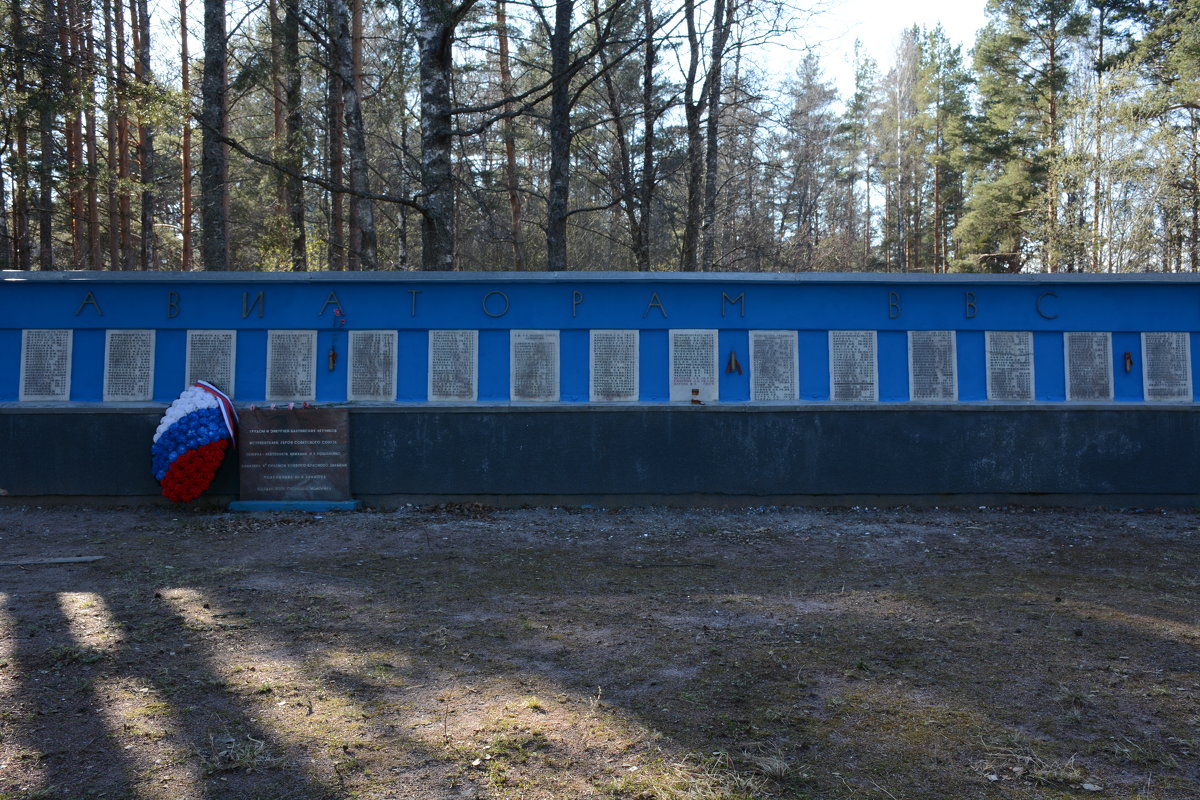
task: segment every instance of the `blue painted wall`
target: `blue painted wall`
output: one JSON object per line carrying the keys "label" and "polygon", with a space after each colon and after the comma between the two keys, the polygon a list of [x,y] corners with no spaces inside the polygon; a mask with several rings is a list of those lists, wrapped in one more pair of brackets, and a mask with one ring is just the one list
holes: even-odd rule
{"label": "blue painted wall", "polygon": [[[561,330],[561,397],[564,404],[588,401],[588,330],[595,328],[640,329],[641,401],[664,402],[668,399],[668,329],[718,329],[721,403],[750,401],[748,330],[798,330],[801,401],[829,401],[828,330],[877,330],[880,402],[905,402],[909,399],[906,330],[956,330],[960,402],[985,401],[984,330],[1034,331],[1036,400],[1064,402],[1063,331],[1111,331],[1116,402],[1143,401],[1139,334],[1144,331],[1185,331],[1191,333],[1194,392],[1200,392],[1200,281],[1190,276],[1023,276],[705,275],[606,273],[510,274],[505,273],[219,274],[140,273],[133,274],[1,272],[0,277],[0,403],[17,401],[22,328],[74,328],[71,400],[101,402],[105,329],[156,329],[155,401],[169,402],[182,390],[187,329],[237,329],[236,401],[261,402],[265,393],[266,331],[274,329],[318,330],[318,402],[346,400],[347,329],[398,330],[397,402],[425,402],[428,329],[479,329],[479,402],[509,401],[509,331],[517,328]],[[737,355],[743,374],[723,372],[731,351]],[[330,372],[325,357],[332,345],[342,356]],[[341,307],[347,326],[337,327],[333,310]],[[1133,354],[1133,370],[1125,372],[1124,353]]]}

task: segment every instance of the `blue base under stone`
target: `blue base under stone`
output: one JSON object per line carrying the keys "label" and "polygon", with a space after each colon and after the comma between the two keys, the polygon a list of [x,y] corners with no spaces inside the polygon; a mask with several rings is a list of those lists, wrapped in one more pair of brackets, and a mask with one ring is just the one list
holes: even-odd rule
{"label": "blue base under stone", "polygon": [[308,501],[292,500],[269,500],[255,501],[240,500],[230,502],[227,510],[239,512],[273,512],[288,511],[311,512],[346,511],[355,511],[361,508],[362,502],[357,500],[337,501],[330,501],[312,500]]}

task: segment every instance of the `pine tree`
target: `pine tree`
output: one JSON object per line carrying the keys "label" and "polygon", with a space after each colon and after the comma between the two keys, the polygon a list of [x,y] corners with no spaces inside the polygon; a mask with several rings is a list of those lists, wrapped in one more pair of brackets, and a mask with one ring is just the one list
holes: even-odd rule
{"label": "pine tree", "polygon": [[1069,54],[1073,41],[1086,32],[1087,20],[1075,0],[990,0],[988,7],[989,22],[977,39],[975,59],[982,113],[975,133],[976,169],[967,212],[955,235],[960,248],[959,268],[1017,272],[1034,258],[1042,271],[1056,272],[1060,265],[1059,235],[1060,189],[1057,172],[1062,124],[1061,113],[1069,91]]}

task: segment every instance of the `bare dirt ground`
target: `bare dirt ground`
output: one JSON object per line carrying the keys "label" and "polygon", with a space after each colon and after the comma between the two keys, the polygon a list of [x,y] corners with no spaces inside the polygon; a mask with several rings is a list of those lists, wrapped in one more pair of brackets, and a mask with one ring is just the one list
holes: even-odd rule
{"label": "bare dirt ground", "polygon": [[1200,515],[1182,512],[857,510],[494,510],[462,506],[388,513],[249,515],[154,509],[116,511],[0,507],[0,562],[98,554],[96,563],[0,565],[0,798],[323,799],[531,798],[919,800],[1082,797],[1196,800],[1200,789]]}

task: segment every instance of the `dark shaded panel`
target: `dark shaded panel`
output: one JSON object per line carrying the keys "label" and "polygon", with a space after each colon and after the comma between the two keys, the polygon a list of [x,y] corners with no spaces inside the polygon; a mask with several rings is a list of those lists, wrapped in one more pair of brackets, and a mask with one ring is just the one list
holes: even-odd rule
{"label": "dark shaded panel", "polygon": [[[160,488],[151,471],[151,442],[162,412],[115,412],[84,409],[29,411],[7,410],[0,415],[0,489],[12,496],[68,495],[121,496],[159,495]],[[218,472],[211,492],[224,494],[237,494],[237,473],[235,459],[227,458]]]}
{"label": "dark shaded panel", "polygon": [[[1200,498],[1200,410],[1189,407],[791,407],[775,409],[647,406],[620,408],[371,408],[351,410],[351,485],[354,496],[439,496],[596,498],[605,496],[794,498],[840,496],[871,497],[1054,496],[1056,503],[1072,496]],[[150,442],[160,411],[46,410],[0,409],[0,488],[10,496],[153,496],[159,493],[150,471]],[[237,463],[227,458],[209,495],[237,495]]]}

